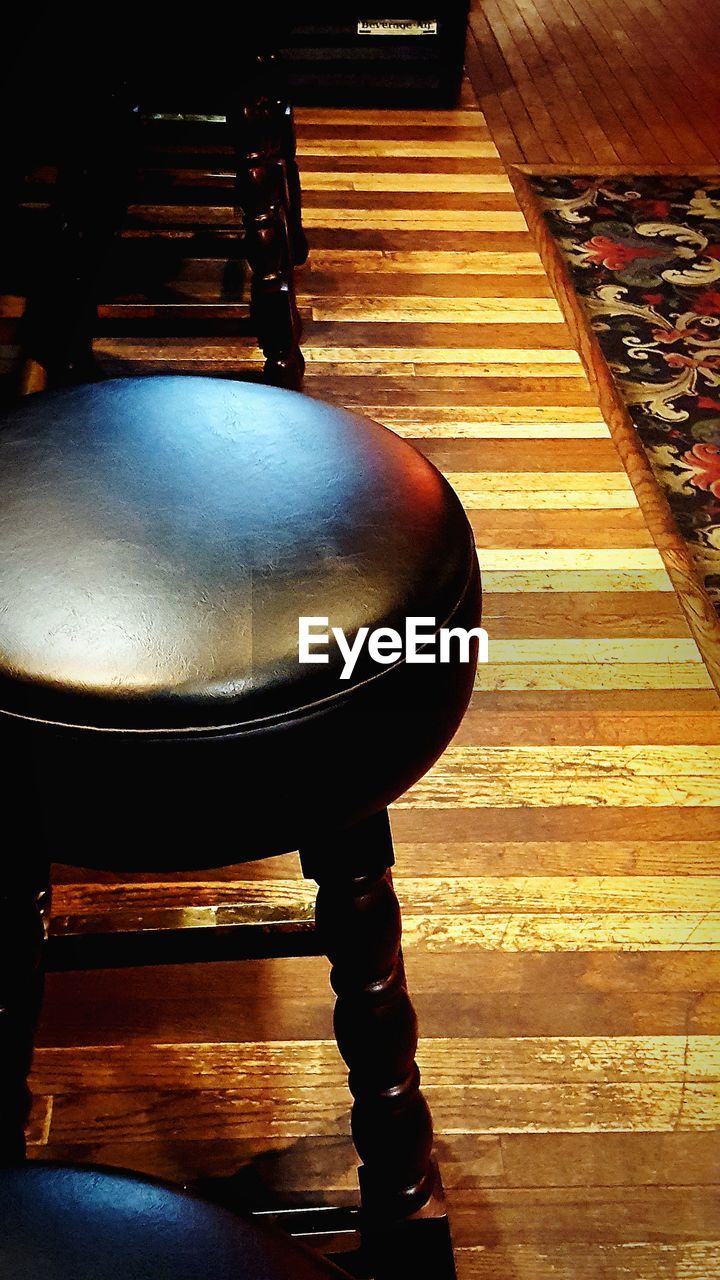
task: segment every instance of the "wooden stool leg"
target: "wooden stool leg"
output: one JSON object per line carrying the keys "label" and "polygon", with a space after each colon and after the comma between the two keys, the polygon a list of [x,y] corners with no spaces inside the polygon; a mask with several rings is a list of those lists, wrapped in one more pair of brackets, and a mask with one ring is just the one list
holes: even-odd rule
{"label": "wooden stool leg", "polygon": [[273,98],[278,117],[279,143],[280,155],[284,164],[286,205],[292,260],[297,267],[303,265],[307,260],[309,249],[302,221],[302,198],[300,178],[296,157],[296,137],[294,115],[289,98],[287,79],[284,73],[282,59],[273,51],[267,56],[269,76],[273,84]]}
{"label": "wooden stool leg", "polygon": [[31,1100],[27,1082],[31,1064],[34,1030],[41,1002],[43,982],[42,960],[49,903],[49,866],[45,864],[23,872],[5,871],[0,894],[0,913],[2,920],[0,936],[0,1163],[7,1164],[23,1160],[25,1153],[25,1127],[29,1116]]}
{"label": "wooden stool leg", "polygon": [[296,137],[293,110],[290,103],[283,104],[281,121],[283,141],[282,145],[288,196],[288,215],[293,261],[296,266],[301,266],[308,260],[309,248],[302,221],[302,198],[300,177],[296,157]]}
{"label": "wooden stool leg", "polygon": [[309,249],[302,222],[302,199],[300,178],[296,157],[296,139],[294,115],[290,101],[288,79],[284,63],[275,46],[278,36],[278,24],[275,18],[270,22],[256,18],[255,40],[256,52],[251,64],[244,72],[244,81],[240,90],[241,102],[247,106],[262,106],[267,113],[271,135],[268,139],[272,150],[283,166],[283,189],[282,194],[289,234],[291,262],[296,266],[302,266],[307,259]]}
{"label": "wooden stool leg", "polygon": [[300,348],[301,324],[296,299],[293,269],[293,250],[288,212],[291,201],[288,185],[288,173],[283,153],[282,119],[275,102],[268,92],[266,72],[272,57],[261,53],[246,78],[242,95],[228,109],[228,120],[234,136],[237,161],[237,204],[242,212],[245,229],[245,253],[252,271],[251,301],[252,317],[261,348],[266,358],[265,376],[272,384],[299,389],[304,371],[304,361]]}
{"label": "wooden stool leg", "polygon": [[94,380],[96,375],[92,352],[92,343],[96,320],[96,311],[89,271],[87,208],[89,185],[87,168],[73,157],[68,157],[60,165],[51,214],[52,225],[47,238],[44,256],[39,261],[36,285],[29,295],[22,323],[21,337],[24,359],[43,368],[49,387]]}
{"label": "wooden stool leg", "polygon": [[93,358],[93,338],[97,323],[97,277],[126,209],[129,181],[133,166],[137,122],[125,88],[113,92],[93,85],[85,92],[70,93],[64,123],[65,139],[58,165],[58,177],[52,200],[50,229],[22,320],[21,341],[25,359],[45,369],[48,386],[94,381],[100,374]]}
{"label": "wooden stool leg", "polygon": [[436,1180],[432,1155],[433,1126],[415,1061],[418,1022],[407,990],[401,951],[401,913],[389,872],[394,857],[387,811],[381,813],[341,836],[341,843],[326,847],[300,850],[304,873],[319,882],[316,919],[320,941],[332,963],[331,982],[337,996],[334,1023],[339,1049],[349,1068],[349,1086],[353,1095],[352,1126],[354,1142],[363,1163],[360,1173],[363,1207],[370,1216],[401,1219],[418,1210],[431,1197]]}

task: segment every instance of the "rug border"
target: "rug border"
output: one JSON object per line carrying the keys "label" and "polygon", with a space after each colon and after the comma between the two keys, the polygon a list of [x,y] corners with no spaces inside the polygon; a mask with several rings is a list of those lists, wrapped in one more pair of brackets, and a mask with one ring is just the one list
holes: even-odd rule
{"label": "rug border", "polygon": [[533,164],[512,162],[506,166],[527,177],[551,177],[556,176],[605,178],[657,176],[664,177],[720,177],[720,164],[706,165],[668,164],[664,165],[622,164],[603,164],[602,166],[544,163]]}
{"label": "rug border", "polygon": [[570,272],[558,246],[548,230],[541,206],[529,182],[529,178],[555,175],[604,177],[658,175],[702,176],[720,174],[720,166],[602,166],[601,170],[584,165],[536,165],[505,163],[518,202],[527,222],[549,280],[592,388],[597,396],[600,409],[630,480],[649,531],[657,546],[694,638],[716,689],[720,694],[720,619],[698,575],[689,549],[677,526],[667,498],[652,469],[628,409],[622,398],[589,320],[571,280]]}

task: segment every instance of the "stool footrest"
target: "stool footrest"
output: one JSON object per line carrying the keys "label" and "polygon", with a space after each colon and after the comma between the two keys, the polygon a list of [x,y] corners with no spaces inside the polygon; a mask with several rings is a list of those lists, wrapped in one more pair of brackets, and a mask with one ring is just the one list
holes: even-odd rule
{"label": "stool footrest", "polygon": [[55,935],[48,938],[44,956],[44,968],[50,972],[58,972],[135,967],[168,964],[205,963],[276,957],[292,957],[324,954],[312,923],[307,921],[289,921],[278,924],[248,923],[174,929]]}
{"label": "stool footrest", "polygon": [[[449,1225],[441,1184],[438,1179],[437,1192],[432,1201],[417,1214],[402,1221],[371,1224],[358,1206],[300,1205],[257,1209],[250,1212],[254,1220],[277,1228],[327,1258],[356,1280],[416,1280],[427,1274],[435,1280],[457,1280]],[[247,1214],[247,1205],[243,1206],[238,1179],[230,1177],[201,1180],[190,1189],[228,1208]]]}

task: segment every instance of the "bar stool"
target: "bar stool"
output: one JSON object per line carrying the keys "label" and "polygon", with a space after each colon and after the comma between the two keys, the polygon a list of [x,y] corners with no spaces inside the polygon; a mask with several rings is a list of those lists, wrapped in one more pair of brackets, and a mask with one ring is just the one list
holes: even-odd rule
{"label": "bar stool", "polygon": [[210,1274],[213,1280],[340,1280],[346,1273],[291,1242],[280,1233],[261,1229],[228,1211],[152,1179],[113,1170],[32,1162],[22,1167],[0,1170],[0,1205],[3,1211],[0,1238],[0,1272],[5,1280],[81,1280],[204,1280]]}
{"label": "bar stool", "polygon": [[[5,823],[19,835],[0,853],[0,905],[3,921],[0,1009],[3,1036],[0,1149],[6,1161],[22,1158],[33,1021],[39,1004],[49,860],[125,872],[198,869],[299,850],[304,874],[319,883],[316,920],[319,944],[332,962],[336,1033],[354,1099],[352,1121],[366,1222],[398,1223],[443,1212],[432,1149],[432,1126],[415,1062],[418,1029],[402,966],[400,910],[390,876],[393,852],[387,807],[431,767],[458,728],[473,686],[477,640],[464,655],[456,645],[434,662],[439,630],[477,627],[480,604],[479,574],[471,529],[457,497],[438,471],[410,445],[369,420],[286,390],[190,376],[111,380],[28,396],[0,418],[0,744],[4,758]],[[410,618],[420,630],[417,650],[398,652],[391,632],[403,632]],[[316,641],[302,662],[299,619]],[[333,637],[341,633],[356,650],[352,667]]]}
{"label": "bar stool", "polygon": [[[140,15],[127,10],[111,42],[97,34],[95,9],[83,0],[63,12],[42,2],[27,50],[10,88],[1,91],[19,124],[5,161],[19,208],[12,220],[6,210],[0,292],[28,294],[19,337],[24,356],[47,371],[49,386],[97,378],[91,343],[102,329],[97,305],[106,299],[104,274],[119,245],[143,261],[163,247],[187,246],[189,252],[221,251],[250,265],[250,325],[264,356],[264,380],[300,390],[304,369],[294,270],[307,259],[308,247],[303,228],[293,113],[277,47],[280,31],[276,15],[230,11],[225,36],[190,31],[177,22],[176,6],[151,0]],[[233,189],[192,179],[193,154],[205,150],[209,169],[228,168],[235,174]],[[205,214],[204,205],[228,206],[222,222]],[[231,336],[239,330],[232,314],[223,321]],[[185,169],[184,186],[177,183],[176,168]],[[155,333],[158,316],[146,322]]]}

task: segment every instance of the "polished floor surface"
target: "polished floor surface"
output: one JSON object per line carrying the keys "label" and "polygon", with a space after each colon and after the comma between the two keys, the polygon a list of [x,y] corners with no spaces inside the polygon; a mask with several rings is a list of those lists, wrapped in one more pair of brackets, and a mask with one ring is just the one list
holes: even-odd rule
{"label": "polished floor surface", "polygon": [[720,32],[716,5],[705,0],[471,0],[469,67],[480,88],[481,104],[505,160],[534,165],[587,165],[599,173],[615,166],[632,173],[674,165],[685,173],[720,164]]}

